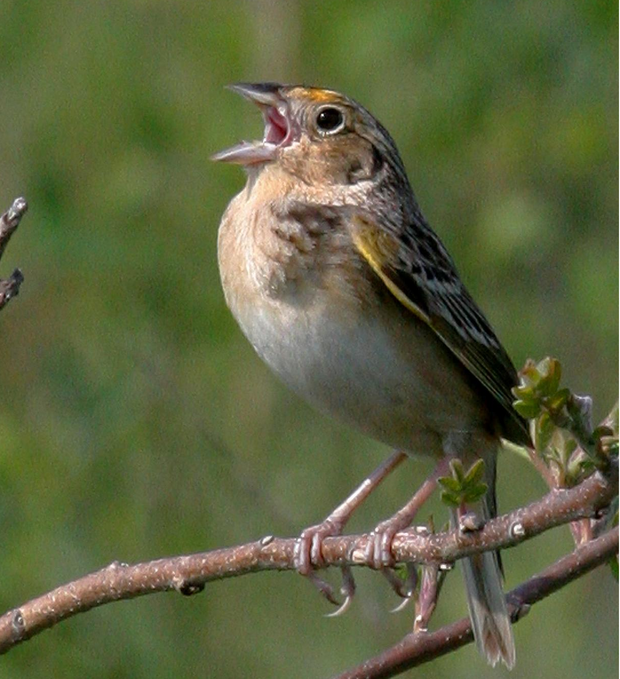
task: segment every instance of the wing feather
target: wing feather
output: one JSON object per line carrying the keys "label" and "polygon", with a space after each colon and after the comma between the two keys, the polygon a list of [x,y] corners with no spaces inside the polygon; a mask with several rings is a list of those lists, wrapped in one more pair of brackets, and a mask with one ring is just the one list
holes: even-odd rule
{"label": "wing feather", "polygon": [[500,407],[506,437],[520,444],[528,444],[530,440],[527,424],[512,406],[514,399],[511,389],[518,383],[516,370],[489,323],[460,280],[454,264],[442,243],[420,216],[400,234],[395,234],[393,226],[384,227],[373,222],[366,215],[354,217],[352,235],[355,246],[398,301],[432,328],[438,336],[495,400]]}

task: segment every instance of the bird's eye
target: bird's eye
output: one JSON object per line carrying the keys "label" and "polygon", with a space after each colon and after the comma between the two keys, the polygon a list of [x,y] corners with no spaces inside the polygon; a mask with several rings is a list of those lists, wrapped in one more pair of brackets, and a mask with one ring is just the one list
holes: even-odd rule
{"label": "bird's eye", "polygon": [[316,123],[318,130],[324,133],[332,134],[341,130],[344,126],[344,118],[343,114],[339,109],[332,107],[327,107],[320,110],[316,119]]}

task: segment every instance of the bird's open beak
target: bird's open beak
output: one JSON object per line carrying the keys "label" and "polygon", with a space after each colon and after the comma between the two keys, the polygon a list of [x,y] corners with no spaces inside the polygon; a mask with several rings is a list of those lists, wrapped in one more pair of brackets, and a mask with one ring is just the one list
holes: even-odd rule
{"label": "bird's open beak", "polygon": [[282,86],[275,83],[261,83],[257,84],[240,83],[229,86],[229,89],[240,94],[257,105],[261,109],[265,123],[263,140],[251,142],[243,141],[212,156],[212,160],[246,165],[252,165],[264,163],[274,160],[278,149],[287,146],[295,140],[294,127],[291,121],[288,104],[282,93]]}

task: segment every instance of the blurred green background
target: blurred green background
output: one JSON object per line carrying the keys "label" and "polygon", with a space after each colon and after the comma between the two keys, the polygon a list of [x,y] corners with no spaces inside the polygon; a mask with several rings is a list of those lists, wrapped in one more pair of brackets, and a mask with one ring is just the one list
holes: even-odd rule
{"label": "blurred green background", "polygon": [[[0,206],[6,209],[17,195],[25,195],[31,208],[2,262],[3,276],[19,264],[27,277],[19,297],[2,314],[0,437],[0,607],[2,611],[114,560],[135,561],[236,544],[268,534],[293,535],[320,519],[388,453],[384,448],[317,414],[281,387],[253,353],[224,306],[216,264],[216,233],[221,213],[245,181],[240,169],[213,165],[208,156],[242,138],[256,138],[263,133],[258,112],[222,87],[237,80],[298,81],[341,89],[371,109],[395,136],[424,212],[457,261],[460,272],[519,366],[528,357],[559,356],[568,385],[595,398],[597,418],[610,409],[618,390],[617,123],[617,5],[612,1],[340,2],[269,1],[243,2],[22,2],[0,2]],[[379,574],[360,573],[358,598],[346,616],[327,621],[328,607],[306,582],[292,573],[270,573],[216,583],[194,599],[170,594],[110,605],[70,620],[13,650],[0,661],[0,677],[327,677],[395,643],[411,627],[412,613],[388,614],[397,601]],[[516,628],[518,663],[510,677],[617,677],[617,589],[607,569],[602,569],[534,608]],[[401,468],[354,519],[350,530],[366,530],[399,507],[429,470],[429,462],[419,461]],[[509,588],[572,548],[568,529],[559,529],[504,555]],[[506,453],[500,461],[499,499],[502,510],[523,504],[544,493],[543,483],[521,459]],[[471,646],[419,669],[415,677],[508,677],[506,670],[490,671]],[[438,626],[466,613],[460,574],[450,576],[433,623]]]}

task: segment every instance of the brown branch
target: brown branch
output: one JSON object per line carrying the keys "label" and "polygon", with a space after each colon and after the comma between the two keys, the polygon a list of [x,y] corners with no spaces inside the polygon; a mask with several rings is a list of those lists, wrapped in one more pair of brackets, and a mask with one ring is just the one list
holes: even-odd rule
{"label": "brown branch", "polygon": [[[164,559],[132,565],[116,562],[101,570],[69,583],[4,614],[0,619],[0,653],[4,653],[17,644],[73,615],[113,601],[132,598],[160,591],[177,590],[184,594],[192,594],[201,590],[210,581],[265,570],[293,570],[296,539],[277,539],[270,536],[254,543],[198,554]],[[491,521],[480,532],[462,535],[457,530],[428,535],[413,531],[400,532],[394,539],[393,552],[398,561],[434,564],[453,561],[469,554],[513,546],[552,527],[593,514],[607,507],[618,491],[618,467],[614,464],[606,474],[596,472],[576,488],[552,491],[537,502]],[[328,538],[324,541],[323,554],[327,565],[363,565],[359,555],[364,553],[369,535]]]}
{"label": "brown branch", "polygon": [[592,475],[579,485],[570,489],[554,489],[538,501],[490,521],[481,531],[461,533],[458,530],[425,537],[407,530],[395,536],[393,550],[399,560],[420,563],[448,563],[473,553],[512,547],[553,527],[591,516],[607,507],[618,493],[618,470],[617,461],[613,462],[607,475],[599,472]]}
{"label": "brown branch", "polygon": [[[409,634],[397,644],[379,655],[339,675],[334,679],[386,679],[453,651],[473,641],[473,634],[469,618],[464,618],[431,633]],[[509,608],[515,622],[526,614],[532,605],[560,589],[571,582],[604,563],[618,552],[619,535],[617,527],[595,540],[582,546],[508,593]]]}
{"label": "brown branch", "polygon": [[[0,258],[2,258],[7,245],[11,237],[17,228],[28,207],[24,198],[17,198],[6,212],[0,216]],[[4,307],[12,297],[18,296],[20,286],[23,281],[23,275],[19,269],[15,269],[8,279],[0,279],[0,310]]]}

